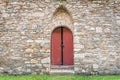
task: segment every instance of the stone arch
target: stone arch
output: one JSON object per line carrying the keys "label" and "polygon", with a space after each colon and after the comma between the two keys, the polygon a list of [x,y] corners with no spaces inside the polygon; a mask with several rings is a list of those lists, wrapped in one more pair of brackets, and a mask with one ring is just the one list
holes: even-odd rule
{"label": "stone arch", "polygon": [[51,25],[52,23],[52,30],[53,30],[57,27],[64,26],[68,27],[73,33],[73,26],[72,17],[70,13],[65,6],[61,5],[55,10],[55,12],[53,14],[52,21]]}

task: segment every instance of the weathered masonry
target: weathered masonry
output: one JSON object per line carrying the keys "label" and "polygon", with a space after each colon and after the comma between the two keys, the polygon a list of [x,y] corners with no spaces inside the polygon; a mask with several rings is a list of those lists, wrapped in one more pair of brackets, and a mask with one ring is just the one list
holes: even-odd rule
{"label": "weathered masonry", "polygon": [[120,74],[120,0],[0,0],[0,73],[15,74],[31,74],[52,73],[64,73],[87,74]]}

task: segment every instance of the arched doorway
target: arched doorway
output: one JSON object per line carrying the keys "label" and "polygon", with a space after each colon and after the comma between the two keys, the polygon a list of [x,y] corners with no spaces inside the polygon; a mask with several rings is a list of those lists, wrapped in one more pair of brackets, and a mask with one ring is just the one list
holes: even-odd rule
{"label": "arched doorway", "polygon": [[72,33],[68,28],[64,27],[60,27],[56,28],[52,33],[51,40],[51,64],[54,65],[73,65],[73,37]]}

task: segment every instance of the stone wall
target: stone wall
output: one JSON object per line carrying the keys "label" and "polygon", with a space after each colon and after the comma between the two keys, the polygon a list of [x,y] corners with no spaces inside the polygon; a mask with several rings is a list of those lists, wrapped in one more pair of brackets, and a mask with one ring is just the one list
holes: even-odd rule
{"label": "stone wall", "polygon": [[[49,73],[50,67],[50,58],[51,34],[53,30],[57,27],[61,26],[65,26],[69,28],[73,32],[74,48],[74,69],[75,73],[86,74],[120,74],[120,1],[118,0],[67,0],[63,1],[55,0],[0,0],[0,73],[17,74],[26,74],[33,73],[31,74]],[[58,15],[54,15],[61,5],[69,12],[62,12],[62,13]]]}

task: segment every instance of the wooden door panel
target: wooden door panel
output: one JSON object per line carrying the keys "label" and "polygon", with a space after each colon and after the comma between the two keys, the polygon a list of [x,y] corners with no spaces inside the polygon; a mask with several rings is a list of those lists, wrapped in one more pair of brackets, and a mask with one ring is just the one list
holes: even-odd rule
{"label": "wooden door panel", "polygon": [[61,64],[61,60],[60,55],[61,57],[61,53],[60,49],[61,51],[60,46],[61,42],[60,44],[61,35],[60,34],[61,30],[62,29],[58,28],[57,29],[56,28],[52,34],[52,41],[51,45],[52,43],[51,48],[52,46],[51,53],[52,53],[51,56],[52,56],[51,59],[52,57],[51,64],[54,65],[60,65]]}
{"label": "wooden door panel", "polygon": [[63,42],[64,46],[63,51],[63,65],[73,65],[73,42],[72,33],[69,29],[65,28],[64,27],[63,34]]}

